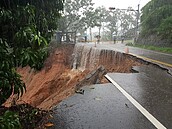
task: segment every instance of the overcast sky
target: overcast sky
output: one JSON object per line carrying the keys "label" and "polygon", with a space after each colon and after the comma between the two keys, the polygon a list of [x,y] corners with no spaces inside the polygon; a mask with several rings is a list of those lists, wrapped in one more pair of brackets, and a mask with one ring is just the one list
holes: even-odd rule
{"label": "overcast sky", "polygon": [[141,9],[145,4],[149,2],[151,0],[92,0],[96,7],[98,6],[102,6],[102,5],[106,7],[106,8],[113,7],[121,9],[125,9],[129,7],[133,7],[131,8],[136,9],[138,8],[138,4],[140,4]]}

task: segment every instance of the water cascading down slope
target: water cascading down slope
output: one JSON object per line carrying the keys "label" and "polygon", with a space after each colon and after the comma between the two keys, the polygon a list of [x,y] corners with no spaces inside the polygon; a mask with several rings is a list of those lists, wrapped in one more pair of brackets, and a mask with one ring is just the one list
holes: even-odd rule
{"label": "water cascading down slope", "polygon": [[86,69],[92,70],[97,68],[98,66],[102,65],[106,67],[110,67],[117,66],[121,64],[125,63],[126,59],[126,55],[122,53],[111,50],[102,49],[98,49],[95,47],[86,46],[81,44],[76,44],[74,50],[73,54],[74,58],[73,65],[73,69],[78,69],[84,71]]}

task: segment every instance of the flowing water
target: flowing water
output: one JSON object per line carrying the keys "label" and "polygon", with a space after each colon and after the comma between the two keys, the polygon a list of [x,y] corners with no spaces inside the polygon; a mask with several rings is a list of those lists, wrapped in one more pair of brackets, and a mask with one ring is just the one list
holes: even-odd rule
{"label": "flowing water", "polygon": [[113,50],[98,49],[95,47],[91,47],[80,44],[76,44],[74,50],[73,54],[74,58],[73,63],[73,69],[78,69],[82,71],[86,70],[84,69],[88,69],[92,70],[96,68],[101,65],[114,65],[118,64],[118,65],[125,60],[125,55],[123,53],[112,51]]}

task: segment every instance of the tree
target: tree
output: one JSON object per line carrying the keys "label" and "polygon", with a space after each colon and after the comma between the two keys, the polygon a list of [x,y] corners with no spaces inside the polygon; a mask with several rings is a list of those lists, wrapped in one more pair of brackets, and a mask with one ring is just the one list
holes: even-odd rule
{"label": "tree", "polygon": [[65,4],[64,5],[64,13],[61,19],[60,19],[58,23],[60,24],[59,29],[61,31],[78,31],[84,29],[85,29],[85,24],[86,26],[85,20],[85,16],[83,16],[87,13],[86,12],[92,11],[93,8],[92,7],[93,5],[92,0],[66,0]]}
{"label": "tree", "polygon": [[172,41],[172,16],[170,17],[169,17],[163,20],[157,30],[158,31],[158,35],[161,36],[162,39],[167,39],[171,41]]}
{"label": "tree", "polygon": [[129,10],[134,10],[130,7],[125,11],[121,10],[121,11],[118,16],[120,20],[121,34],[124,35],[129,31],[134,28],[137,28],[137,17],[138,13],[137,15],[138,12],[132,11]]}
{"label": "tree", "polygon": [[0,96],[1,94],[0,101],[0,105],[5,102],[8,97],[13,93],[15,94],[22,95],[25,90],[25,84],[21,81],[20,76],[16,72],[16,67],[22,65],[20,66],[24,66],[28,65],[32,67],[32,68],[41,69],[43,65],[43,61],[44,61],[47,55],[47,51],[45,49],[53,31],[57,29],[57,20],[60,16],[60,13],[63,9],[63,0],[39,0],[35,1],[31,0],[2,0],[0,3],[0,58],[1,62],[0,67]]}
{"label": "tree", "polygon": [[171,22],[170,17],[172,16],[171,11],[172,13],[172,1],[170,0],[152,0],[142,8],[142,14],[141,19],[142,27],[141,34],[141,38],[148,37],[153,35],[159,37],[158,39],[162,40],[164,39],[168,40],[169,44],[172,41],[170,37],[171,37],[171,34],[168,32],[169,35],[165,35],[167,34],[165,30],[163,29],[167,28],[169,32],[170,25],[171,27]]}
{"label": "tree", "polygon": [[90,38],[92,42],[92,28],[93,28],[98,25],[99,25],[98,22],[100,19],[100,15],[99,17],[100,13],[98,12],[101,12],[100,8],[95,8],[97,9],[90,8],[90,10],[84,13],[84,15],[83,19],[85,23],[85,29],[89,29],[90,33]]}
{"label": "tree", "polygon": [[106,18],[107,24],[106,26],[107,28],[110,32],[110,36],[111,38],[109,39],[113,40],[113,36],[112,38],[113,34],[117,36],[118,32],[118,28],[117,24],[118,22],[117,13],[118,15],[117,11],[110,11],[110,12],[107,16],[107,20]]}
{"label": "tree", "polygon": [[126,33],[128,37],[128,32],[134,28],[136,27],[136,13],[132,11],[129,10],[134,10],[130,7],[127,9],[117,9],[113,10],[108,13],[105,14],[107,14],[106,25],[107,29],[110,31],[111,35],[111,40],[113,39],[112,35],[120,36],[122,35],[126,35]]}
{"label": "tree", "polygon": [[0,58],[1,62],[0,67],[0,99],[0,105],[2,105],[9,97],[12,93],[20,95],[22,95],[25,89],[25,86],[23,82],[21,81],[20,76],[20,75],[16,73],[16,71],[14,67],[13,56],[14,56],[10,51],[9,47],[6,41],[3,41],[0,37]]}
{"label": "tree", "polygon": [[102,28],[103,26],[104,28],[104,24],[106,21],[107,15],[107,11],[105,7],[103,5],[102,7],[98,7],[97,10],[98,10],[97,13],[97,18],[98,16],[97,21],[97,25],[96,25],[99,29],[99,34],[97,35],[101,35],[100,32]]}

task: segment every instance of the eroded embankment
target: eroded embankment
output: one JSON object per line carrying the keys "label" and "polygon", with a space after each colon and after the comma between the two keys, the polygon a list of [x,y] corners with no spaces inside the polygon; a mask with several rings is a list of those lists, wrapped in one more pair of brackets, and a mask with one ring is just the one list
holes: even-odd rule
{"label": "eroded embankment", "polygon": [[[25,94],[18,100],[18,103],[28,103],[39,108],[46,109],[50,109],[52,106],[57,104],[64,99],[74,94],[76,87],[78,84],[81,86],[89,84],[98,83],[104,83],[108,81],[104,78],[102,78],[102,73],[101,76],[96,76],[101,81],[94,80],[86,83],[81,84],[86,77],[93,77],[88,74],[96,69],[101,65],[103,65],[107,72],[123,72],[127,73],[131,72],[132,66],[138,66],[142,64],[138,62],[134,59],[130,58],[126,55],[121,53],[108,50],[100,50],[95,48],[91,48],[84,46],[80,46],[76,45],[75,48],[71,45],[63,45],[50,54],[49,58],[45,62],[45,67],[40,71],[36,71],[28,67],[22,68],[18,68],[18,72],[23,76],[23,80],[26,84],[27,90]],[[100,74],[95,74],[98,75]]]}
{"label": "eroded embankment", "polygon": [[78,69],[81,70],[90,69],[88,70],[93,70],[99,66],[102,65],[106,68],[108,72],[115,72],[126,73],[130,73],[131,71],[132,66],[137,66],[142,64],[143,62],[139,60],[136,59],[138,58],[134,58],[131,56],[127,55],[124,53],[117,52],[112,50],[98,49],[95,47],[91,47],[83,45],[77,44],[76,45],[74,51],[74,65],[73,67]]}

